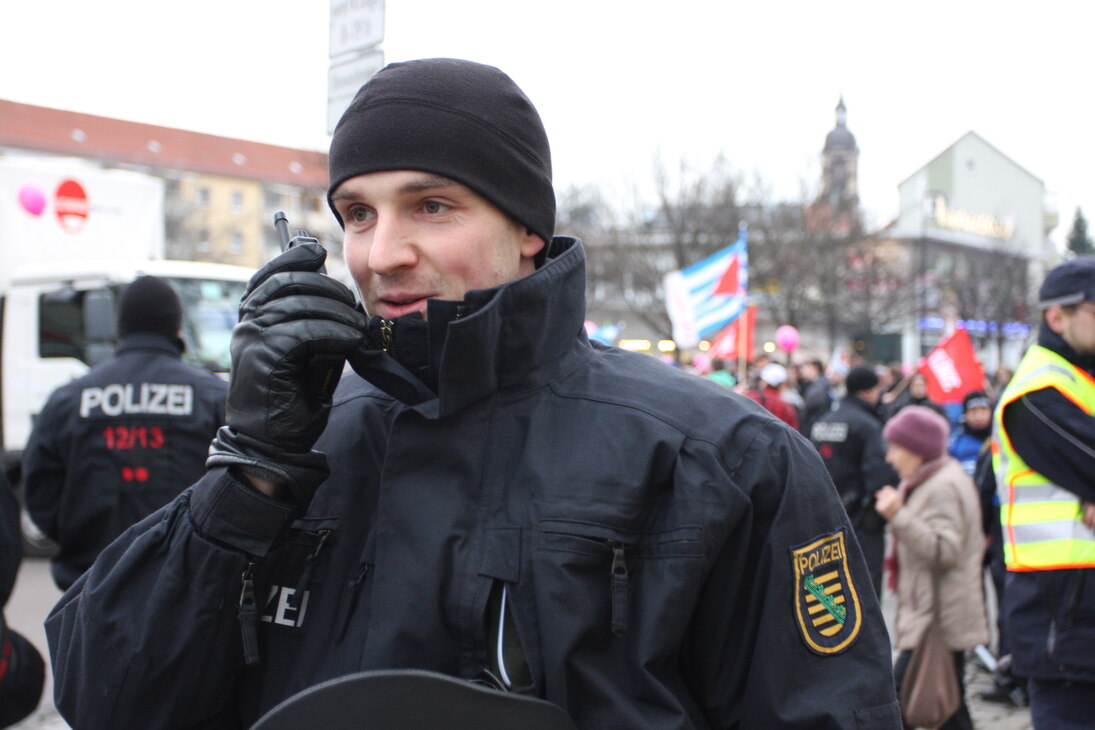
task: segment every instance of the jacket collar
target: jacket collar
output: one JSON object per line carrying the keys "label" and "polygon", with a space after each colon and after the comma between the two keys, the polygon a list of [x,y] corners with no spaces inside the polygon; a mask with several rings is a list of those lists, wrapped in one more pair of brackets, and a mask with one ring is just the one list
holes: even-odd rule
{"label": "jacket collar", "polygon": [[173,337],[169,337],[161,334],[140,332],[127,335],[121,339],[115,349],[115,354],[120,355],[138,351],[153,351],[180,359],[183,349],[180,339]]}
{"label": "jacket collar", "polygon": [[385,353],[374,351],[362,352],[351,361],[356,373],[429,418],[450,414],[492,393],[517,391],[539,387],[592,353],[583,325],[585,314],[585,256],[581,243],[576,238],[556,237],[551,244],[553,257],[532,274],[494,288],[468,292],[464,299],[468,313],[447,323],[437,376],[437,394],[430,393],[410,372]]}
{"label": "jacket collar", "polygon": [[1072,364],[1095,375],[1095,356],[1083,356],[1077,353],[1059,334],[1055,332],[1043,321],[1039,326],[1037,344],[1056,353]]}
{"label": "jacket collar", "polygon": [[877,420],[881,421],[881,419],[876,406],[873,406],[866,401],[854,395],[847,395],[843,400],[851,406],[859,408]]}

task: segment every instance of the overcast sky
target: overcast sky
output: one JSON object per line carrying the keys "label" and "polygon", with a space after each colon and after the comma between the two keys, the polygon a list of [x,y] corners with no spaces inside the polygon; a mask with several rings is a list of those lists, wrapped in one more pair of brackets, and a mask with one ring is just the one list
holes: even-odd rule
{"label": "overcast sky", "polygon": [[[788,2],[565,0],[538,3],[515,0],[387,0],[384,49],[387,62],[433,56],[457,56],[500,66],[524,88],[543,116],[553,148],[556,187],[597,184],[621,198],[650,191],[655,156],[705,169],[720,152],[735,168],[760,174],[780,197],[797,198],[801,186],[817,184],[820,148],[834,123],[834,107],[842,93],[860,150],[860,195],[870,223],[882,224],[897,215],[897,185],[971,129],[1042,180],[1062,222],[1052,237],[1063,244],[1078,204],[1095,215],[1095,94],[1091,81],[1095,4],[1060,0],[1029,2],[962,0]],[[326,149],[329,0],[191,0],[182,4],[138,0],[45,0],[4,4],[0,18],[6,33],[0,48],[0,98],[295,147]]]}

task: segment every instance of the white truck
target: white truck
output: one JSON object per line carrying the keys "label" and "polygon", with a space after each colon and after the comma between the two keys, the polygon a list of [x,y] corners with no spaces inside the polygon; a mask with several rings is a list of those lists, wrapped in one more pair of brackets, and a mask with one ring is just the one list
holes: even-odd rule
{"label": "white truck", "polygon": [[237,320],[237,306],[252,270],[243,267],[164,259],[164,180],[133,171],[103,168],[79,159],[24,156],[0,156],[0,437],[4,470],[19,492],[20,459],[35,418],[54,388],[86,373],[91,366],[111,356],[116,339],[116,300],[122,287],[140,275],[149,274],[164,278],[178,290],[183,306],[184,359],[228,376],[230,332]]}

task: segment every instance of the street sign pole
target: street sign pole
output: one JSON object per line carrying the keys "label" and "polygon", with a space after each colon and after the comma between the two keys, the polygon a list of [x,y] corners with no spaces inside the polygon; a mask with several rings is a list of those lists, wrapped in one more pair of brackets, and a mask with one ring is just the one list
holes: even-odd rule
{"label": "street sign pole", "polygon": [[383,51],[378,48],[384,37],[384,0],[330,0],[330,17],[327,132],[333,135],[334,127],[362,84],[383,67],[384,63]]}

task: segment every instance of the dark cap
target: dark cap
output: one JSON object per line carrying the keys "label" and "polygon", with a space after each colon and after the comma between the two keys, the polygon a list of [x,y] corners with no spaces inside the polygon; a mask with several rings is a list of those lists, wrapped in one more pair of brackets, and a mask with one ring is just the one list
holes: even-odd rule
{"label": "dark cap", "polygon": [[992,401],[986,393],[982,391],[972,391],[963,398],[963,413],[975,407],[983,407],[992,408]]}
{"label": "dark cap", "polygon": [[1057,266],[1048,273],[1039,291],[1039,305],[1043,310],[1054,304],[1065,306],[1079,303],[1085,300],[1095,301],[1095,256],[1083,255],[1069,260]]}
{"label": "dark cap", "polygon": [[[389,64],[362,86],[336,126],[330,146],[328,198],[345,180],[367,173],[398,170],[413,170],[437,174],[468,186],[549,245],[554,231],[556,211],[549,144],[540,116],[527,96],[506,74],[496,68],[464,60],[438,58]],[[343,222],[332,204],[336,218]]]}
{"label": "dark cap", "polygon": [[866,391],[876,386],[880,383],[880,379],[872,368],[863,366],[856,366],[850,370],[845,379],[845,386],[848,393],[854,394]]}
{"label": "dark cap", "polygon": [[153,276],[142,276],[133,281],[123,291],[120,302],[118,327],[120,337],[139,332],[160,334],[170,337],[176,337],[181,327],[181,305],[178,296],[172,287],[163,280]]}

